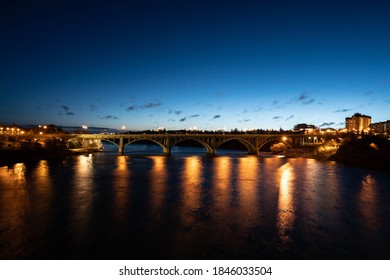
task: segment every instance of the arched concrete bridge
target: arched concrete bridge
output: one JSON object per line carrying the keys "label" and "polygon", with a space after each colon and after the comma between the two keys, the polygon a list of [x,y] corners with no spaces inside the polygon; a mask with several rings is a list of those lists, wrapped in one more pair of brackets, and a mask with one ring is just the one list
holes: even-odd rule
{"label": "arched concrete bridge", "polygon": [[259,150],[266,144],[272,141],[285,143],[288,148],[302,146],[309,143],[320,143],[324,140],[318,135],[286,134],[287,135],[277,134],[112,134],[79,134],[74,137],[89,140],[100,140],[112,143],[118,147],[119,154],[123,154],[126,146],[139,141],[151,141],[161,146],[163,152],[169,154],[174,146],[181,142],[188,140],[192,140],[197,142],[204,146],[208,153],[212,154],[216,154],[217,149],[223,144],[229,141],[237,141],[243,144],[248,150],[248,154],[259,154]]}

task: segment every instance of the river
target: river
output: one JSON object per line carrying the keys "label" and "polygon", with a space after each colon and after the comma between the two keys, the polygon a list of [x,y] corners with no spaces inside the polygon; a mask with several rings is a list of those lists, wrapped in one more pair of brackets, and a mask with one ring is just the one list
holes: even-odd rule
{"label": "river", "polygon": [[215,156],[207,156],[201,148],[176,147],[171,156],[160,155],[153,145],[133,145],[132,150],[126,150],[126,155],[118,156],[115,150],[109,147],[105,152],[67,157],[62,160],[44,160],[0,166],[0,259],[390,259],[390,175],[383,172],[341,165],[333,162],[302,158],[289,158],[265,155],[255,156],[239,152],[221,151]]}

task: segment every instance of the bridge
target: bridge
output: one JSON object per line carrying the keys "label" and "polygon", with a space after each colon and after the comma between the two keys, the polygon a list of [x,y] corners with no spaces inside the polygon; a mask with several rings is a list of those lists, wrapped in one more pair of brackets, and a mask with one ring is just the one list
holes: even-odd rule
{"label": "bridge", "polygon": [[244,145],[247,149],[249,154],[258,154],[261,148],[268,143],[273,142],[277,143],[282,142],[289,148],[303,146],[309,144],[315,144],[322,143],[324,140],[322,135],[290,134],[283,135],[281,134],[200,134],[179,134],[170,133],[166,134],[85,134],[77,134],[75,137],[86,140],[99,140],[109,142],[117,146],[119,154],[124,154],[124,150],[126,146],[139,141],[150,141],[162,147],[163,153],[170,154],[172,147],[173,147],[181,142],[189,140],[195,141],[202,145],[209,154],[216,154],[218,148],[223,144],[229,141],[237,141]]}

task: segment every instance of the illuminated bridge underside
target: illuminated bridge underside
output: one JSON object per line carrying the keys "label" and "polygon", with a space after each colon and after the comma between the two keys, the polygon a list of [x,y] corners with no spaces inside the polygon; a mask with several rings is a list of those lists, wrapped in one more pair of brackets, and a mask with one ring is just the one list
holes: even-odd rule
{"label": "illuminated bridge underside", "polygon": [[266,144],[270,142],[284,142],[288,148],[301,146],[308,143],[321,143],[322,139],[318,136],[298,135],[252,134],[171,134],[117,134],[113,135],[97,134],[81,134],[76,136],[79,138],[93,140],[91,139],[106,141],[112,143],[118,147],[119,154],[123,154],[126,146],[139,141],[150,141],[155,143],[162,147],[164,153],[169,154],[174,146],[181,142],[189,140],[195,141],[204,146],[208,153],[212,154],[216,154],[217,149],[226,142],[231,141],[237,141],[243,144],[248,150],[248,154],[259,154],[259,150]]}

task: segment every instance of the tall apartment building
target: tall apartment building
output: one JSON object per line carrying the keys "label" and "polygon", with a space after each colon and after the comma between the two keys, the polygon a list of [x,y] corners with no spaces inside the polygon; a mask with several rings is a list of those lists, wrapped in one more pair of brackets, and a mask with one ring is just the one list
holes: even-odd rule
{"label": "tall apartment building", "polygon": [[352,117],[347,117],[346,120],[346,128],[348,132],[353,132],[357,133],[368,132],[371,122],[371,116],[363,115],[359,113],[355,113]]}
{"label": "tall apartment building", "polygon": [[390,134],[390,120],[389,120],[382,122],[372,123],[370,126],[371,131],[375,133],[381,134],[385,133]]}

